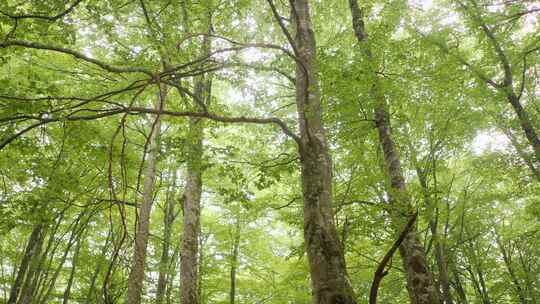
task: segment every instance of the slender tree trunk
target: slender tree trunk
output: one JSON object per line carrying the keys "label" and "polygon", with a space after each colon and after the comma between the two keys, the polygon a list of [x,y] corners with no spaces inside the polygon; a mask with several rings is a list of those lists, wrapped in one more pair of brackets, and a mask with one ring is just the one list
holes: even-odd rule
{"label": "slender tree trunk", "polygon": [[[409,196],[407,192],[401,166],[400,158],[391,133],[390,116],[388,112],[388,106],[378,77],[375,73],[376,67],[367,39],[363,17],[363,13],[358,6],[357,0],[349,0],[353,23],[353,28],[358,41],[362,46],[364,52],[371,65],[371,72],[374,78],[374,83],[371,89],[371,95],[376,105],[374,116],[379,138],[379,142],[383,152],[387,174],[390,180],[389,198],[392,205],[391,218],[396,231],[400,231],[406,220],[413,214]],[[412,304],[426,304],[439,303],[439,293],[428,266],[427,259],[422,245],[417,235],[417,231],[414,227],[407,235],[401,244],[399,250],[402,258],[407,279],[407,287]]]}
{"label": "slender tree trunk", "polygon": [[484,275],[482,270],[478,264],[477,267],[478,277],[480,285],[480,286],[482,290],[482,295],[484,303],[485,304],[491,304],[491,301],[488,292],[485,282]]}
{"label": "slender tree trunk", "polygon": [[461,304],[468,304],[467,296],[466,295],[465,291],[461,282],[460,275],[455,265],[453,265],[452,270],[452,274],[454,278],[454,284],[456,292],[458,296],[458,303]]}
{"label": "slender tree trunk", "polygon": [[235,230],[234,235],[233,246],[231,254],[230,277],[230,290],[229,294],[230,304],[235,304],[236,284],[236,277],[238,261],[239,246],[240,240],[240,222],[237,217]]}
{"label": "slender tree trunk", "polygon": [[[434,244],[434,249],[437,267],[438,269],[438,280],[442,293],[443,303],[448,304],[453,304],[453,301],[450,289],[450,282],[444,246],[441,240],[440,235],[438,232],[437,221],[436,217],[431,219],[429,224]],[[429,193],[428,185],[426,179],[426,172],[423,172],[418,166],[416,169],[424,197],[426,206],[433,206]],[[438,213],[438,208],[435,207],[436,212]]]}
{"label": "slender tree trunk", "polygon": [[[152,123],[148,143],[148,157],[145,168],[143,186],[143,200],[139,212],[139,219],[136,232],[133,253],[133,259],[130,273],[128,279],[127,304],[139,304],[141,299],[145,270],[144,271],[146,256],[147,246],[149,234],[149,224],[151,211],[153,203],[154,183],[155,181],[157,157],[160,149],[159,140],[161,125],[161,120],[158,114]],[[167,92],[166,85],[160,84],[159,93],[156,104],[156,109],[160,110],[163,109]]]}
{"label": "slender tree trunk", "polygon": [[[99,259],[98,258],[96,265],[96,267],[92,276],[85,303],[87,304],[96,303],[98,298],[96,295],[95,288],[97,279],[101,270],[101,268],[102,264],[101,264]],[[110,243],[112,239],[112,230],[109,230],[109,232],[106,239],[101,251],[99,258],[104,257],[105,257],[106,254]]]}
{"label": "slender tree trunk", "polygon": [[[86,225],[91,218],[87,218],[86,221],[80,222],[85,216],[85,212],[81,212],[75,220],[70,227],[71,229],[70,236],[66,248],[64,248],[64,252],[54,273],[48,284],[43,284],[42,291],[34,302],[39,303],[45,304],[49,302],[50,296],[53,290],[56,286],[56,282],[58,278],[69,253],[73,245],[77,242],[77,238],[81,236],[84,232]],[[59,246],[55,246],[56,249]],[[54,255],[55,250],[53,250]]]}
{"label": "slender tree trunk", "polygon": [[332,206],[332,187],[331,160],[328,150],[328,146],[321,116],[321,101],[316,64],[316,45],[314,33],[312,29],[308,0],[294,0],[292,11],[292,19],[295,26],[295,34],[294,43],[297,58],[296,71],[296,100],[299,119],[301,175],[304,206],[304,237],[309,264],[314,304],[332,304],[336,303],[349,304],[356,303],[354,293],[349,280],[344,256],[334,220]]}
{"label": "slender tree trunk", "polygon": [[78,262],[79,254],[83,241],[82,239],[79,239],[75,248],[71,263],[71,269],[66,288],[65,289],[63,296],[63,304],[68,304],[70,299],[72,285],[74,280],[76,267]]}
{"label": "slender tree trunk", "polygon": [[159,274],[156,295],[156,303],[159,304],[163,303],[163,299],[167,283],[169,270],[169,253],[172,225],[175,217],[174,212],[175,214],[175,193],[174,189],[176,185],[176,171],[171,175],[172,181],[172,186],[170,186],[169,192],[166,199],[166,203],[164,217],[163,221],[164,227],[162,249],[160,261],[159,266]]}
{"label": "slender tree trunk", "polygon": [[511,256],[504,246],[503,242],[501,240],[499,235],[495,231],[496,237],[496,241],[500,251],[503,257],[504,263],[511,280],[514,285],[516,292],[521,304],[526,304],[528,303],[526,295],[518,278],[515,273],[512,263]]}
{"label": "slender tree trunk", "polygon": [[39,241],[42,237],[43,224],[39,223],[40,224],[35,224],[27,242],[27,244],[14,282],[11,288],[9,298],[6,304],[13,304],[17,303],[19,292],[22,286],[23,282],[28,270],[29,265],[32,259],[36,256],[38,248],[37,247],[40,241]]}

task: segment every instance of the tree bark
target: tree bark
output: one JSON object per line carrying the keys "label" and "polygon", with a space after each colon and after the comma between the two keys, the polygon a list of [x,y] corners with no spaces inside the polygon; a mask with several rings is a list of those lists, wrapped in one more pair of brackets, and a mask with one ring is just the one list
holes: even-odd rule
{"label": "tree bark", "polygon": [[[441,240],[438,232],[437,217],[431,219],[429,224],[434,244],[434,248],[437,267],[439,272],[438,275],[440,288],[442,292],[443,303],[448,304],[453,304],[453,300],[450,289],[450,283],[444,245]],[[421,171],[421,168],[417,167],[417,173],[424,197],[426,206],[432,206],[429,190],[426,178],[426,172]],[[436,206],[434,209],[439,210]]]}
{"label": "tree bark", "polygon": [[20,265],[14,282],[11,288],[9,298],[6,304],[13,304],[17,303],[19,292],[22,286],[23,282],[28,270],[29,265],[33,257],[35,257],[40,238],[42,237],[43,224],[39,223],[35,224],[27,242],[23,257]]}
{"label": "tree bark", "polygon": [[[146,256],[149,233],[149,224],[151,211],[153,203],[154,184],[155,180],[157,157],[160,149],[159,140],[161,125],[161,120],[158,114],[152,123],[148,141],[148,157],[145,168],[143,186],[143,201],[139,209],[139,217],[133,251],[133,257],[131,269],[128,279],[127,304],[139,304],[141,299],[141,295],[143,288],[145,260]],[[163,109],[167,93],[167,89],[165,85],[159,83],[159,95],[156,102],[156,108],[159,110]]]}
{"label": "tree bark", "polygon": [[[407,192],[401,166],[400,158],[391,133],[390,116],[388,112],[388,106],[381,87],[380,80],[376,73],[376,65],[369,45],[362,12],[358,5],[357,0],[349,0],[352,17],[354,32],[369,62],[374,81],[371,90],[371,96],[375,102],[375,122],[378,132],[379,142],[383,152],[386,170],[390,183],[388,194],[392,207],[391,216],[394,229],[399,232],[407,219],[413,214],[409,196]],[[407,234],[399,249],[402,258],[407,279],[407,287],[412,304],[426,304],[439,303],[439,293],[428,266],[427,259],[422,245],[417,235],[417,231],[415,227]]]}
{"label": "tree bark", "polygon": [[233,245],[231,254],[230,277],[230,290],[229,294],[230,304],[235,304],[236,284],[236,277],[238,261],[239,246],[240,240],[240,222],[237,217],[236,224],[234,234]]}
{"label": "tree bark", "polygon": [[354,293],[348,277],[344,256],[334,220],[332,206],[332,187],[331,160],[328,150],[328,146],[321,116],[322,112],[320,92],[318,81],[316,62],[316,45],[314,33],[312,29],[308,0],[294,0],[292,10],[292,17],[295,28],[295,37],[293,43],[297,59],[296,66],[296,101],[299,120],[301,175],[304,206],[304,237],[308,259],[313,293],[313,304],[333,304],[337,303],[348,304],[356,303]]}
{"label": "tree bark", "polygon": [[452,272],[454,279],[454,284],[458,297],[457,296],[458,302],[460,304],[468,304],[467,296],[466,295],[465,291],[461,282],[460,275],[455,264],[452,264]]}
{"label": "tree bark", "polygon": [[40,262],[42,254],[42,247],[45,236],[45,231],[41,230],[36,241],[34,251],[33,249],[31,260],[25,280],[21,290],[21,294],[18,303],[23,304],[27,304],[31,303],[34,295],[37,283],[37,279],[39,275],[40,271]]}
{"label": "tree bark", "polygon": [[521,128],[534,151],[536,158],[536,162],[540,164],[540,140],[527,114],[520,101],[518,96],[513,92],[507,93],[507,97],[508,101],[511,105],[515,112],[519,120]]}
{"label": "tree bark", "polygon": [[78,262],[79,254],[83,241],[82,239],[79,239],[75,248],[75,251],[72,258],[71,264],[71,269],[66,288],[65,289],[63,296],[63,304],[68,304],[70,299],[72,285],[74,280],[76,267]]}
{"label": "tree bark", "polygon": [[187,147],[188,151],[187,170],[187,177],[185,189],[183,197],[183,209],[184,213],[183,222],[183,229],[181,253],[181,304],[198,304],[198,298],[197,286],[198,282],[198,239],[200,232],[200,202],[202,190],[202,171],[201,166],[202,156],[203,120],[195,118],[190,118],[188,140]]}
{"label": "tree bark", "polygon": [[176,192],[173,190],[176,186],[176,170],[170,170],[175,172],[171,174],[172,184],[169,188],[169,193],[167,194],[165,210],[163,222],[164,227],[162,249],[160,261],[159,266],[159,274],[156,295],[156,303],[159,304],[163,303],[163,300],[167,283],[169,271],[169,256],[172,225],[175,218],[175,196]]}
{"label": "tree bark", "polygon": [[[85,303],[87,304],[96,303],[98,302],[98,298],[96,295],[95,288],[97,279],[101,270],[101,264],[99,258],[96,262],[96,267],[92,276]],[[107,237],[103,246],[99,257],[105,257],[106,254],[110,243],[112,240],[112,230],[109,230]]]}

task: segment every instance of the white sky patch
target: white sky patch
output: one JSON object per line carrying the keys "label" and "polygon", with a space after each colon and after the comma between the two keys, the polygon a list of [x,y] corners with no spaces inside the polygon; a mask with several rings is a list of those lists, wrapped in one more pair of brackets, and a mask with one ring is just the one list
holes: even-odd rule
{"label": "white sky patch", "polygon": [[255,48],[249,48],[245,50],[244,50],[241,55],[242,60],[249,64],[252,63],[256,62],[261,61],[268,58],[269,56],[267,53],[263,52],[259,49]]}
{"label": "white sky patch", "polygon": [[409,4],[410,4],[414,7],[419,8],[423,10],[428,10],[434,7],[434,5],[433,0],[409,0]]}
{"label": "white sky patch", "polygon": [[479,155],[483,154],[487,152],[497,152],[504,151],[508,150],[510,146],[510,142],[506,135],[496,130],[489,130],[479,131],[475,137],[472,142],[472,151],[475,155]]}

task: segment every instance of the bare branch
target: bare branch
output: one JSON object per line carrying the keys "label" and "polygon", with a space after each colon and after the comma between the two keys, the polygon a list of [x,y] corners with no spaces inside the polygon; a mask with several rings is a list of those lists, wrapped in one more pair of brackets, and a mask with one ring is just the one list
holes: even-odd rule
{"label": "bare branch", "polygon": [[0,48],[12,47],[17,46],[34,49],[47,50],[55,52],[67,54],[72,56],[76,58],[93,64],[98,66],[107,71],[115,73],[143,73],[153,77],[153,73],[147,69],[136,67],[129,67],[115,66],[89,57],[77,51],[57,46],[53,46],[34,42],[19,40],[8,40],[0,43]]}

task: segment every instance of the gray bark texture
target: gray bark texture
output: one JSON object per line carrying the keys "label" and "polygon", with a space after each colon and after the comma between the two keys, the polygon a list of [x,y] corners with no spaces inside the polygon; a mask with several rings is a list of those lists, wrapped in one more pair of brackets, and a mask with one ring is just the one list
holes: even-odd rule
{"label": "gray bark texture", "polygon": [[[148,158],[146,162],[144,170],[143,191],[142,203],[139,209],[139,217],[133,251],[133,257],[131,269],[128,279],[127,304],[139,304],[141,299],[141,294],[143,290],[143,285],[145,270],[144,271],[149,233],[149,224],[153,200],[154,186],[156,171],[157,158],[159,151],[159,137],[161,126],[159,114],[151,124],[151,131],[148,141]],[[160,85],[159,95],[155,106],[159,110],[163,109],[165,101],[167,89],[165,85]]]}
{"label": "gray bark texture", "polygon": [[301,175],[304,206],[304,236],[309,265],[313,295],[313,304],[355,304],[355,298],[347,272],[344,255],[333,217],[332,202],[332,187],[331,160],[321,116],[321,100],[316,67],[316,44],[310,16],[308,0],[294,0],[292,14],[295,31],[294,45],[297,50],[296,83],[296,100],[299,119],[301,144],[300,145]]}
{"label": "gray bark texture", "polygon": [[[365,54],[371,65],[371,71],[374,75],[374,82],[371,89],[371,96],[375,102],[375,122],[378,133],[379,142],[383,152],[386,171],[390,181],[388,192],[392,210],[390,214],[395,231],[399,232],[413,213],[412,208],[402,172],[400,157],[394,142],[391,132],[390,116],[388,112],[388,106],[382,90],[379,78],[375,73],[376,68],[365,28],[363,12],[358,5],[357,0],[349,0],[352,17],[354,33]],[[407,287],[410,299],[412,304],[432,304],[439,303],[439,292],[429,269],[424,249],[417,235],[417,229],[413,227],[402,242],[399,251],[402,258],[407,280]]]}

